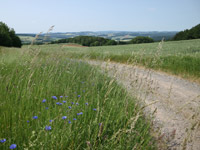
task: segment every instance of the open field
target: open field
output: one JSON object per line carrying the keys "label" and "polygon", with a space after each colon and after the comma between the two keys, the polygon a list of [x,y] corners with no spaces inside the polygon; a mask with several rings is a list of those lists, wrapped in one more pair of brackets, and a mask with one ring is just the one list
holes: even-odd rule
{"label": "open field", "polygon": [[[0,115],[0,150],[7,150],[11,144],[16,144],[18,149],[133,149],[156,149],[155,139],[150,135],[151,125],[151,121],[144,118],[143,111],[136,102],[135,98],[129,96],[124,88],[120,87],[115,80],[102,73],[98,70],[81,61],[70,60],[67,56],[65,48],[60,48],[59,45],[50,45],[46,46],[37,46],[20,49],[8,48],[0,47]],[[70,47],[71,51],[75,47]]]}
{"label": "open field", "polygon": [[19,36],[20,40],[21,38],[22,43],[31,43],[31,42],[34,38],[34,36]]}
{"label": "open field", "polygon": [[198,38],[197,40],[177,41],[163,42],[159,43],[141,44],[135,44],[119,46],[105,46],[101,47],[79,48],[73,48],[63,47],[60,45],[54,45],[50,47],[43,48],[46,49],[57,49],[58,47],[62,47],[63,52],[67,53],[68,57],[75,58],[86,58],[98,60],[107,60],[124,63],[140,65],[144,66],[148,68],[152,68],[156,70],[160,70],[166,72],[199,82],[200,74],[200,41]]}
{"label": "open field", "polygon": [[[117,82],[115,78],[109,77],[107,73],[100,70],[78,59],[91,59],[107,61],[112,61],[150,68],[163,71],[196,81],[199,81],[200,73],[200,40],[191,40],[189,41],[167,42],[148,44],[143,44],[119,46],[87,47],[74,46],[66,46],[63,44],[25,46],[21,49],[9,48],[0,47],[0,113],[2,114],[0,120],[0,140],[6,139],[6,142],[0,144],[0,149],[7,149],[12,143],[17,144],[19,149],[113,149],[128,149],[132,148],[139,149],[156,149],[158,143],[161,143],[163,135],[158,132],[156,136],[161,138],[155,139],[152,135],[152,122],[151,118],[145,118],[143,112],[145,109],[138,104],[137,94],[133,95],[129,94],[126,89]],[[134,84],[138,87],[144,86],[142,82],[138,85],[130,81],[127,86]],[[171,134],[176,131],[183,133],[181,129],[170,131]],[[144,93],[153,92],[154,88],[151,88]],[[179,141],[179,145],[184,148],[185,144]],[[118,75],[126,76],[126,71]],[[170,89],[164,93],[171,93]],[[164,147],[158,147],[163,150],[165,146],[161,144]],[[170,108],[174,106],[170,103]],[[194,123],[194,127],[199,124]]]}

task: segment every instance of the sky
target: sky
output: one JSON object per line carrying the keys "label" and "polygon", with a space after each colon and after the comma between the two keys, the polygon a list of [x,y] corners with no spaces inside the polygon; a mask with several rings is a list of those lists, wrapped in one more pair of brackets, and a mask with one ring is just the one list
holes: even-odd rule
{"label": "sky", "polygon": [[6,23],[9,27],[14,29],[17,33],[33,33],[46,32],[53,25],[55,25],[53,32],[68,32],[91,31],[179,31],[193,27],[198,24],[200,24],[200,0],[0,0],[0,21]]}

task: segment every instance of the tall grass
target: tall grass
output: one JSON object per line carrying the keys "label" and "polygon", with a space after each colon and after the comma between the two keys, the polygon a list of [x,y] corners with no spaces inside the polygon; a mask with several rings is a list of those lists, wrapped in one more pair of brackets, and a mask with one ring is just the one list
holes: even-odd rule
{"label": "tall grass", "polygon": [[[150,121],[146,120],[143,116],[142,110],[137,106],[134,98],[129,97],[125,90],[116,83],[115,80],[109,78],[94,68],[83,62],[68,59],[66,53],[61,50],[54,51],[45,49],[41,51],[33,51],[37,49],[18,49],[2,48],[0,55],[0,121],[0,140],[6,139],[6,142],[0,144],[0,150],[7,150],[11,144],[16,144],[18,149],[100,149],[155,149],[155,142],[150,134]],[[63,116],[68,116],[64,120]]]}
{"label": "tall grass", "polygon": [[63,47],[63,51],[67,52],[69,57],[74,58],[81,58],[85,57],[90,59],[107,60],[124,63],[134,64],[141,65],[146,67],[164,71],[190,79],[199,80],[200,76],[200,41],[198,38],[197,40],[177,41],[163,42],[159,43],[141,44],[136,44],[120,46],[105,46],[101,47],[81,48],[75,48]]}

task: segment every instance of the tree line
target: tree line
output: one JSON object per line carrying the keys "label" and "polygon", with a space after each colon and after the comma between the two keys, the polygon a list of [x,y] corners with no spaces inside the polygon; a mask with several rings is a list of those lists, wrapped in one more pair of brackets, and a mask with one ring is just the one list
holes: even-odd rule
{"label": "tree line", "polygon": [[200,38],[200,24],[199,24],[194,27],[188,30],[188,29],[185,30],[177,33],[172,40],[185,40],[196,39]]}
{"label": "tree line", "polygon": [[14,29],[11,28],[11,30],[5,23],[1,22],[0,23],[0,46],[15,47],[19,47],[19,49],[22,45],[20,38],[16,35]]}
{"label": "tree line", "polygon": [[80,44],[84,46],[98,46],[113,45],[117,45],[117,42],[113,40],[107,39],[101,37],[85,36],[79,36],[72,38],[62,39],[55,41],[50,42],[53,44],[58,43],[75,43]]}
{"label": "tree line", "polygon": [[109,39],[106,39],[102,37],[85,36],[78,36],[73,38],[61,39],[56,41],[52,41],[51,44],[64,43],[75,43],[80,44],[84,46],[100,46],[117,45],[132,44],[147,43],[151,43],[155,41],[152,38],[148,37],[144,37],[140,36],[132,39],[131,41],[127,42],[121,41],[117,41]]}
{"label": "tree line", "polygon": [[140,36],[138,36],[134,38],[128,43],[133,44],[147,43],[153,43],[154,41],[152,38],[148,37]]}

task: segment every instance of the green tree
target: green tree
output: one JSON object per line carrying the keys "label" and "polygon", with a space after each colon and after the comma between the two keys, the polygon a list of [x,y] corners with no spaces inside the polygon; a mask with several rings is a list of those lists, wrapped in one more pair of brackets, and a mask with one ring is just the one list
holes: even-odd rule
{"label": "green tree", "polygon": [[139,36],[134,38],[130,41],[131,44],[135,44],[146,43],[153,43],[154,41],[152,38],[148,37]]}
{"label": "green tree", "polygon": [[106,42],[106,45],[117,45],[117,42],[113,40],[110,40]]}
{"label": "green tree", "polygon": [[9,29],[7,25],[5,23],[1,22],[0,23],[0,45],[3,46],[9,46],[7,47],[12,46],[12,40],[9,34]]}
{"label": "green tree", "polygon": [[10,46],[17,47],[21,47],[22,43],[21,45],[21,40],[19,38],[15,33],[14,29],[10,29],[5,23],[1,22],[0,23],[0,45],[3,46],[12,47]]}
{"label": "green tree", "polygon": [[174,37],[173,40],[183,40],[196,39],[200,38],[200,24],[196,26],[188,30],[189,29],[187,29],[183,31],[178,32]]}
{"label": "green tree", "polygon": [[12,46],[17,47],[21,48],[20,47],[22,46],[20,38],[17,36],[16,35],[14,29],[11,29],[9,32],[10,36],[12,40]]}

